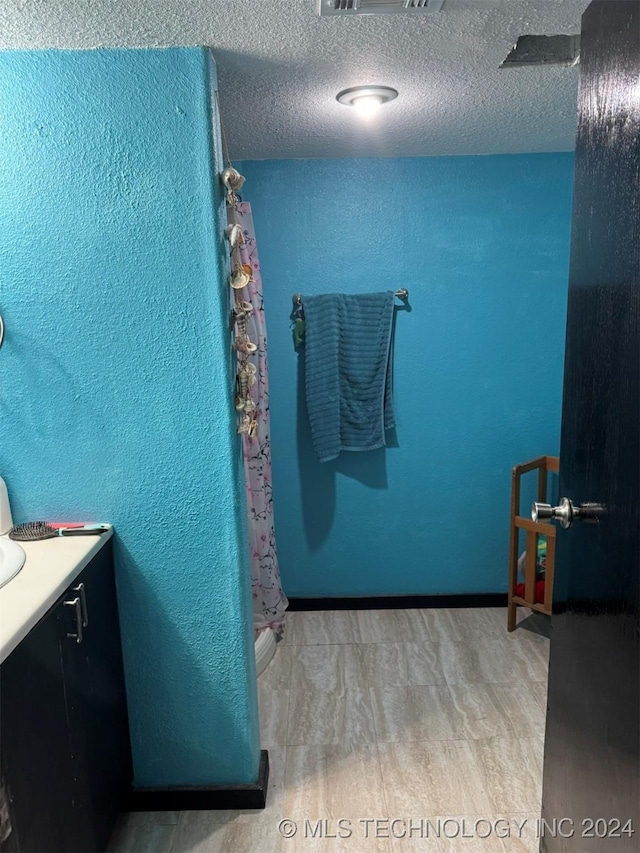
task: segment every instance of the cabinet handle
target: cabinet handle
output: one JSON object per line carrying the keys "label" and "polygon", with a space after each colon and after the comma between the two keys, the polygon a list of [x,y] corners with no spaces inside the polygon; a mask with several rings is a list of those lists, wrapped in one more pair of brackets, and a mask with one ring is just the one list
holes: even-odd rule
{"label": "cabinet handle", "polygon": [[80,597],[76,596],[74,599],[63,602],[64,606],[73,607],[75,611],[76,627],[76,633],[67,632],[67,638],[74,638],[78,644],[82,643],[83,636],[82,606]]}
{"label": "cabinet handle", "polygon": [[77,587],[72,588],[72,591],[79,593],[81,601],[82,611],[82,625],[85,629],[88,625],[88,611],[86,597],[85,586],[82,581]]}

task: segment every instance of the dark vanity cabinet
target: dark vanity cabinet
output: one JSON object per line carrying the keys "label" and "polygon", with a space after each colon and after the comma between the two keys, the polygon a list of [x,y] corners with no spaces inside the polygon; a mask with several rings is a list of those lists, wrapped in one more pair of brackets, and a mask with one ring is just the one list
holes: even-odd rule
{"label": "dark vanity cabinet", "polygon": [[12,831],[1,846],[2,853],[87,853],[105,850],[122,802],[131,786],[132,765],[111,544],[109,540],[71,584],[67,591],[0,666],[0,744],[3,778],[8,797]]}

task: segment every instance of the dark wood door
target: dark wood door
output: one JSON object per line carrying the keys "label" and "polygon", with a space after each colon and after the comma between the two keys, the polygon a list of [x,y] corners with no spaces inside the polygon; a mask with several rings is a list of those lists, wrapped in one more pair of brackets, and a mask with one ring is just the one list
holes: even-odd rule
{"label": "dark wood door", "polygon": [[640,4],[634,0],[594,1],[583,14],[579,100],[561,446],[560,493],[577,503],[592,501],[605,503],[608,512],[597,525],[576,521],[570,529],[558,531],[543,787],[543,851],[573,851],[579,853],[640,850],[640,551],[639,547],[640,427],[640,360],[639,341],[640,271]]}

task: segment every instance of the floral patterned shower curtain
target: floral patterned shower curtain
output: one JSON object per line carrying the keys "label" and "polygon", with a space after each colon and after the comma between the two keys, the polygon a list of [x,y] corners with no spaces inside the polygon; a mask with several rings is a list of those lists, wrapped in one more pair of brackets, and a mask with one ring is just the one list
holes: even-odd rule
{"label": "floral patterned shower curtain", "polygon": [[[239,412],[239,431],[242,435],[250,555],[254,629],[256,634],[269,627],[278,633],[283,629],[285,612],[288,602],[281,585],[275,537],[272,490],[268,367],[266,330],[260,267],[250,204],[242,201],[231,191],[227,206],[229,226],[238,225],[242,236],[236,238],[235,250],[232,243],[232,282],[236,323],[235,332],[235,345],[238,352],[238,380],[236,386],[236,407]],[[237,285],[245,280],[235,275],[239,266],[246,272],[248,280],[241,288]]]}

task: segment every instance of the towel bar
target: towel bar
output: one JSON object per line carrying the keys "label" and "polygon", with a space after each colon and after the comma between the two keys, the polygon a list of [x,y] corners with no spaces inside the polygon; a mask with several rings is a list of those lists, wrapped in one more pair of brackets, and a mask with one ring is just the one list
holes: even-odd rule
{"label": "towel bar", "polygon": [[[396,290],[394,296],[402,300],[406,300],[409,295],[409,290],[405,288],[401,288]],[[293,296],[293,303],[296,307],[302,305],[302,294],[296,292]]]}

